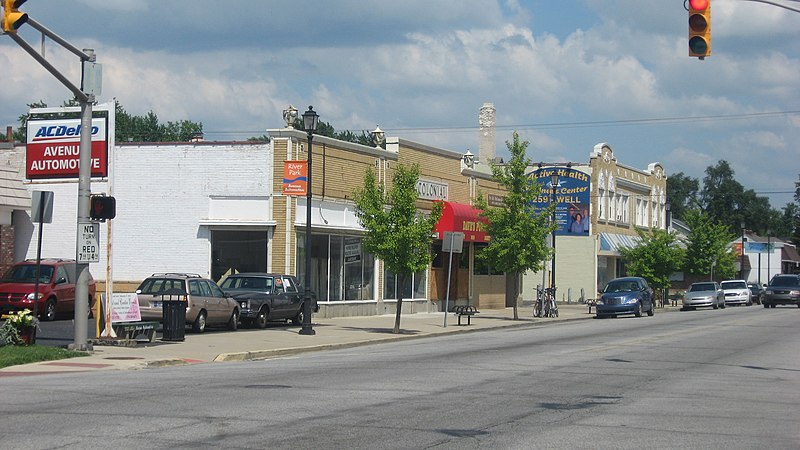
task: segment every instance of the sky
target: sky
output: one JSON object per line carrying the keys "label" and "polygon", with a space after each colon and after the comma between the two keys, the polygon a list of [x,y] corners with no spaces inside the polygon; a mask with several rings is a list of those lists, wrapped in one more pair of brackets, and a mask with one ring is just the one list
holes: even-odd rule
{"label": "sky", "polygon": [[[156,113],[162,122],[188,120],[202,123],[206,140],[241,140],[283,127],[282,112],[290,104],[302,112],[310,105],[337,130],[370,131],[378,126],[390,135],[462,153],[478,153],[478,112],[483,103],[492,103],[497,111],[497,156],[506,158],[513,131],[529,142],[528,157],[534,162],[587,162],[594,145],[607,142],[623,165],[644,169],[652,162],[661,162],[668,175],[681,172],[702,182],[706,168],[727,160],[741,185],[769,198],[774,209],[792,201],[800,165],[800,13],[750,0],[712,0],[712,55],[703,61],[688,57],[687,13],[682,0],[402,0],[275,1],[231,0],[29,0],[19,9],[78,48],[93,48],[104,73],[100,103],[117,99],[130,114]],[[40,100],[57,107],[72,94],[9,37],[0,35],[0,125],[17,125],[28,104]],[[79,58],[46,39],[45,58],[75,84],[81,83]],[[38,50],[42,34],[25,24],[18,34]],[[772,0],[799,9],[797,0]]]}

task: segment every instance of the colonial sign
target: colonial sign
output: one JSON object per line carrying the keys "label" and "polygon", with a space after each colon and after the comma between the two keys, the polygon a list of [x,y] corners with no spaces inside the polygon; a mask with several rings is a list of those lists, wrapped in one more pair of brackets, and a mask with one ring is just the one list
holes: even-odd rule
{"label": "colonial sign", "polygon": [[[32,119],[27,122],[26,177],[30,179],[79,178],[79,167],[81,119],[40,120]],[[91,141],[91,177],[108,177],[108,135],[107,118],[96,118],[92,120]]]}
{"label": "colonial sign", "polygon": [[419,199],[434,200],[442,200],[446,201],[448,198],[448,186],[446,183],[424,180],[418,180],[416,186]]}
{"label": "colonial sign", "polygon": [[[555,234],[564,235],[588,235],[590,227],[590,175],[575,169],[563,167],[544,167],[527,174],[530,180],[539,182],[542,188],[540,196],[532,200],[534,205],[538,209],[543,209],[549,206],[552,200],[556,205],[556,222],[558,226]],[[558,184],[553,187],[551,177],[554,173],[558,175]]]}

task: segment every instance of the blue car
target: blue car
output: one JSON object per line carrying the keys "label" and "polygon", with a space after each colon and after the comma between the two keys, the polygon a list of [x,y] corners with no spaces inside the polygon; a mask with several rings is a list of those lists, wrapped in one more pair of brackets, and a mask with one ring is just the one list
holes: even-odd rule
{"label": "blue car", "polygon": [[653,291],[648,285],[645,279],[638,277],[625,277],[614,279],[608,282],[596,304],[596,317],[614,317],[618,315],[632,314],[640,318],[645,311],[648,316],[653,316],[654,312]]}

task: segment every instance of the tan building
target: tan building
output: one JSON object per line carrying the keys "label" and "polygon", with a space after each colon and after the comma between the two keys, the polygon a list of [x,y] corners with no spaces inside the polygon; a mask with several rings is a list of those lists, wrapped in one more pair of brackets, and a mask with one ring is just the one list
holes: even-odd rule
{"label": "tan building", "polygon": [[[596,145],[590,154],[588,164],[576,163],[569,164],[571,170],[585,173],[589,178],[589,229],[583,234],[566,232],[557,234],[555,265],[557,296],[558,301],[577,301],[596,298],[596,294],[609,280],[626,274],[623,260],[619,251],[621,247],[635,246],[638,239],[637,230],[666,229],[666,176],[663,166],[656,162],[649,164],[646,169],[637,169],[619,162],[611,147],[604,142]],[[550,287],[552,260],[544,272],[526,274],[523,283],[523,299],[535,299],[537,286]],[[560,204],[565,227],[569,225],[571,205]],[[567,164],[542,164],[546,167],[563,167]],[[563,198],[570,198],[571,190],[566,190]]]}

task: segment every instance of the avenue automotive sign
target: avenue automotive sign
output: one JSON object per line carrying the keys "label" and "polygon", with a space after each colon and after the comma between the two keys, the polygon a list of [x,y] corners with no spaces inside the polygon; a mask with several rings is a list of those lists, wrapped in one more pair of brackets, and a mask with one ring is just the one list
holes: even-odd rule
{"label": "avenue automotive sign", "polygon": [[[79,174],[79,161],[81,124],[79,119],[40,120],[30,119],[27,124],[26,175],[27,179],[78,178]],[[91,177],[108,177],[108,135],[107,118],[97,118],[92,120],[91,147]]]}

